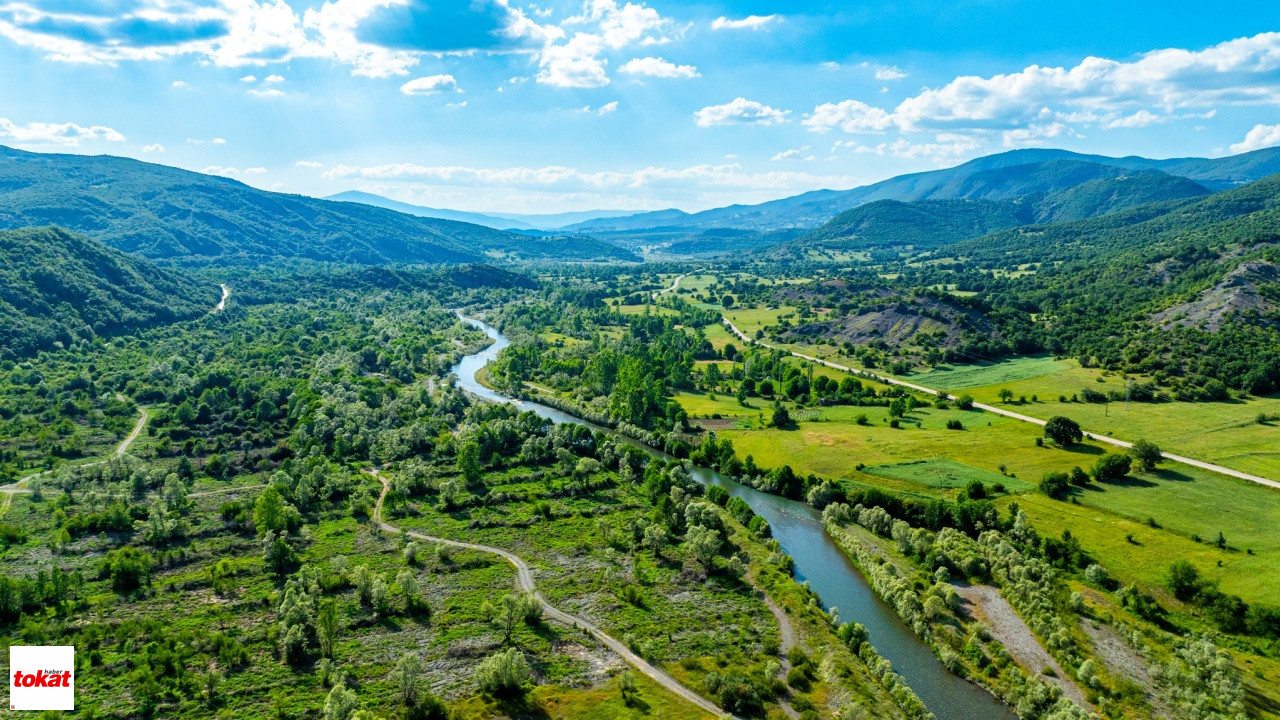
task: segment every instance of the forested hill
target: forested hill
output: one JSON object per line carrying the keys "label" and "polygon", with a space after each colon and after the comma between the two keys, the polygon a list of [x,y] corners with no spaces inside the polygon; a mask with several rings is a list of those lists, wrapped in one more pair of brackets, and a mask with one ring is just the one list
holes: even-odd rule
{"label": "forested hill", "polygon": [[41,154],[0,147],[0,229],[55,224],[90,236],[113,247],[152,258],[196,262],[257,262],[285,257],[357,264],[475,262],[495,259],[630,260],[635,256],[610,244],[589,238],[533,238],[462,222],[412,216],[362,204],[336,202],[254,189],[237,181],[119,157]]}
{"label": "forested hill", "polygon": [[150,261],[115,250],[89,238],[57,228],[49,227],[0,232],[0,358],[11,359],[53,347],[58,342],[67,345],[76,340],[128,332],[147,326],[197,317],[212,310],[222,294],[217,284],[201,281],[178,269],[158,267]]}

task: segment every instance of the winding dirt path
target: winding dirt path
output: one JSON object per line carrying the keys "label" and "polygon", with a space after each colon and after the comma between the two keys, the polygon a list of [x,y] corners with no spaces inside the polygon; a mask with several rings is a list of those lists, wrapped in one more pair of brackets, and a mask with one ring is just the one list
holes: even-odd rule
{"label": "winding dirt path", "polygon": [[[778,625],[779,631],[780,677],[785,679],[791,668],[791,664],[788,658],[789,651],[797,644],[796,634],[793,625],[783,609],[766,594],[763,594],[763,600]],[[794,720],[798,720],[800,715],[785,698],[779,697],[778,701],[781,708],[786,715]]]}
{"label": "winding dirt path", "polygon": [[225,309],[225,304],[231,293],[229,287],[225,284],[220,284],[222,295],[220,300],[215,307],[213,311],[215,313],[219,312]]}
{"label": "winding dirt path", "polygon": [[[748,344],[754,344],[773,349],[781,349],[796,357],[834,369],[865,376],[884,383],[904,387],[955,401],[956,396],[947,394],[941,391],[861,369],[856,369],[802,353],[779,348],[767,342],[750,338],[740,330],[727,318],[722,318],[723,322],[732,333]],[[1164,459],[1275,488],[1280,489],[1280,482],[1192,458],[1162,452]],[[1047,421],[986,404],[974,402],[973,407],[985,411],[1041,426],[1045,426]],[[1126,449],[1133,447],[1133,443],[1086,431],[1084,437]]]}
{"label": "winding dirt path", "polygon": [[530,568],[524,560],[514,554],[500,548],[437,537],[399,528],[382,520],[382,506],[389,487],[387,480],[381,475],[381,468],[367,468],[364,472],[378,479],[383,486],[374,510],[374,521],[382,530],[432,542],[442,543],[454,547],[497,555],[512,565],[517,570],[517,586],[520,590],[532,593],[541,605],[546,616],[568,626],[584,629],[630,664],[663,687],[685,700],[716,717],[736,717],[726,713],[717,706],[683,685],[633,652],[622,643],[607,634],[592,623],[562,611],[550,604],[536,588]]}
{"label": "winding dirt path", "polygon": [[653,292],[653,298],[656,299],[661,295],[673,292],[677,290],[681,281],[686,277],[686,274],[681,274],[674,279],[672,285],[667,288]]}

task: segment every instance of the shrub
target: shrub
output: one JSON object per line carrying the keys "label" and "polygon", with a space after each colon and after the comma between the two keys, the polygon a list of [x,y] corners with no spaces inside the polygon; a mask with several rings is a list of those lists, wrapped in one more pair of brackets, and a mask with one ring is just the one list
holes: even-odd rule
{"label": "shrub", "polygon": [[475,675],[477,683],[482,692],[495,696],[513,696],[522,694],[524,683],[530,678],[530,670],[527,660],[521,651],[513,647],[488,657],[478,665]]}
{"label": "shrub", "polygon": [[1076,422],[1063,416],[1054,416],[1048,420],[1044,428],[1044,436],[1061,446],[1066,447],[1081,441],[1084,433]]}
{"label": "shrub", "polygon": [[1121,480],[1129,473],[1131,466],[1131,460],[1128,455],[1112,454],[1104,454],[1095,463],[1093,467],[1093,477],[1101,482],[1113,482]]}

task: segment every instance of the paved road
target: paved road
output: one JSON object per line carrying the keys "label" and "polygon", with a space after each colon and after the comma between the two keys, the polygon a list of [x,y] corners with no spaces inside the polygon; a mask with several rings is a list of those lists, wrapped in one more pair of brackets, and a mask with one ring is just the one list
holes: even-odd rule
{"label": "paved road", "polygon": [[[885,376],[862,369],[856,369],[795,351],[787,351],[792,355],[818,364],[842,371],[863,375],[884,383],[905,387],[929,394],[937,395],[954,400],[956,397],[931,388]],[[1280,489],[1280,482],[1192,458],[1162,452],[1164,459],[1177,462],[1267,486]],[[1046,424],[1044,420],[994,406],[975,402],[973,406],[981,410],[1042,426]],[[727,318],[721,318],[729,330],[748,344],[755,344],[774,349],[781,349],[768,343],[750,338],[742,332]],[[1131,448],[1133,443],[1086,431],[1084,435],[1088,438],[1123,448]]]}
{"label": "paved road", "polygon": [[681,274],[674,279],[671,286],[662,290],[654,292],[653,296],[656,300],[660,295],[672,292],[678,289],[679,284],[686,275],[685,274]]}
{"label": "paved road", "polygon": [[532,593],[542,606],[544,613],[550,618],[566,625],[584,629],[634,667],[673,693],[716,717],[734,717],[726,714],[717,706],[681,684],[634,653],[622,643],[605,633],[593,624],[555,608],[537,591],[530,568],[524,560],[509,552],[499,548],[427,535],[413,531],[403,530],[382,520],[382,505],[389,488],[387,480],[381,476],[380,468],[371,468],[364,471],[382,482],[383,489],[375,506],[374,519],[380,528],[390,533],[403,533],[410,537],[460,548],[488,553],[502,557],[517,570],[517,585],[520,590]]}

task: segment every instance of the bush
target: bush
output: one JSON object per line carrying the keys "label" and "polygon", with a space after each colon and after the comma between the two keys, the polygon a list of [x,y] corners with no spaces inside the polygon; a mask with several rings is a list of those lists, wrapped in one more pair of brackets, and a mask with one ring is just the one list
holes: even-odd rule
{"label": "bush", "polygon": [[1188,560],[1178,560],[1169,566],[1166,578],[1166,583],[1170,590],[1181,600],[1187,601],[1193,598],[1200,590],[1202,585],[1198,571]]}
{"label": "bush", "polygon": [[1043,493],[1054,499],[1062,499],[1069,493],[1071,484],[1067,474],[1059,472],[1052,472],[1044,475],[1040,484],[1040,488]]}
{"label": "bush", "polygon": [[1112,454],[1104,454],[1095,463],[1093,467],[1093,477],[1101,482],[1115,482],[1121,480],[1129,473],[1131,466],[1131,460],[1128,455]]}
{"label": "bush", "polygon": [[1144,439],[1140,439],[1131,447],[1130,454],[1133,459],[1143,471],[1149,472],[1155,469],[1158,463],[1164,459],[1158,446]]}
{"label": "bush", "polygon": [[514,696],[522,694],[524,683],[530,678],[530,670],[527,660],[522,652],[513,647],[503,652],[499,652],[483,660],[478,667],[475,674],[477,683],[482,692],[495,696]]}
{"label": "bush", "polygon": [[112,590],[122,593],[129,593],[150,583],[150,573],[153,563],[152,556],[148,553],[132,547],[126,547],[108,552],[103,565],[103,575],[110,578]]}
{"label": "bush", "polygon": [[957,419],[947,420],[946,428],[950,430],[964,430],[964,424],[959,420]]}

